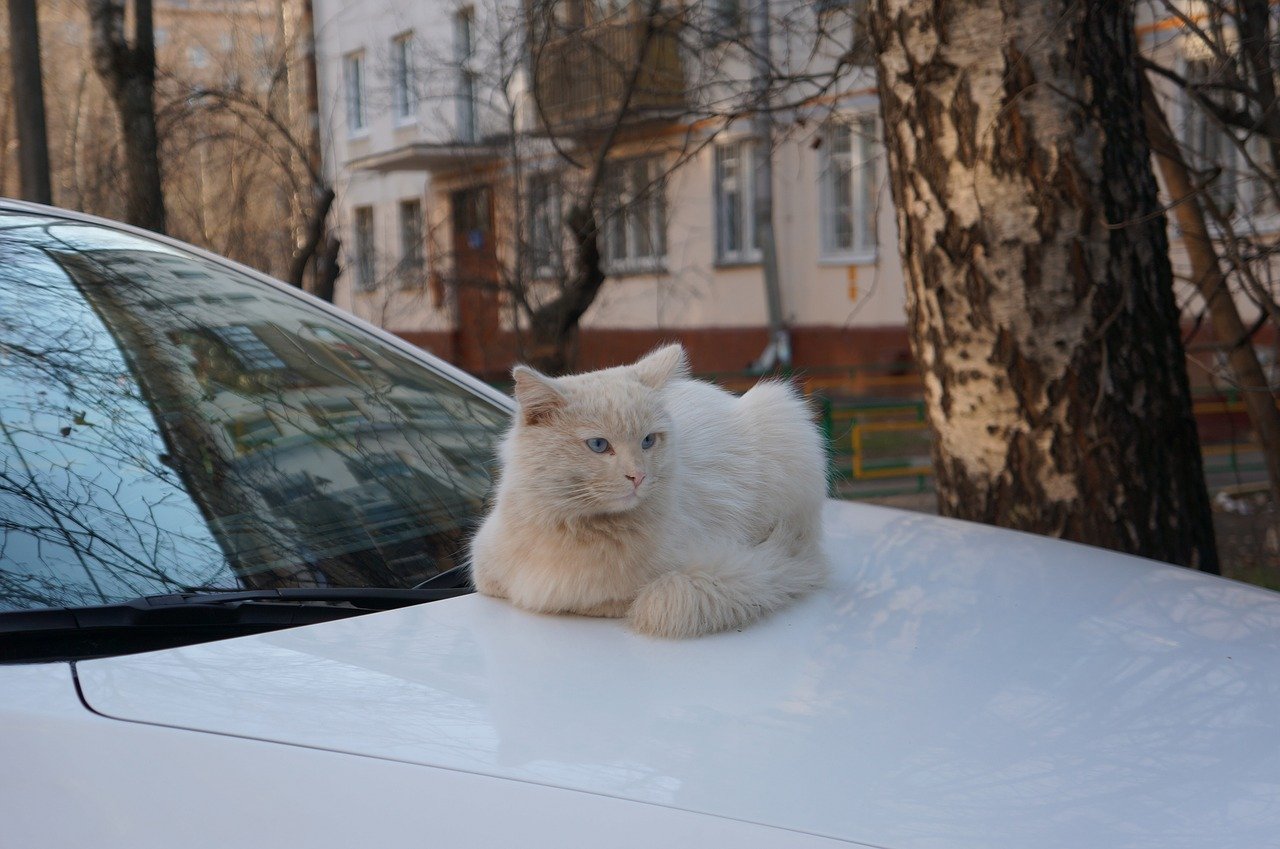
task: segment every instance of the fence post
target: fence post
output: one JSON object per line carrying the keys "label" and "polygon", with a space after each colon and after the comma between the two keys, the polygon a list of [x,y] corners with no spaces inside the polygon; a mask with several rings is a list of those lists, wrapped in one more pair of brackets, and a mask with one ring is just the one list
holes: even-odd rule
{"label": "fence post", "polygon": [[[916,409],[917,421],[922,423],[926,422],[925,409],[925,404],[923,400],[917,401]],[[926,492],[926,477],[923,473],[917,476],[917,494]]]}
{"label": "fence post", "polygon": [[833,408],[831,400],[825,393],[815,392],[811,394],[818,402],[820,414],[819,422],[823,437],[827,458],[828,472],[827,476],[828,490],[828,497],[834,497],[837,493],[837,477],[838,473],[834,460],[835,454],[832,436],[834,427],[833,420]]}

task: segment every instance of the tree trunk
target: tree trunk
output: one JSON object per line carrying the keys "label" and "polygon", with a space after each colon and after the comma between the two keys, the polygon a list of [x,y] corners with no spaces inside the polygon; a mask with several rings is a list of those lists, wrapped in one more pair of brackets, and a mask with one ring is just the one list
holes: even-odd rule
{"label": "tree trunk", "polygon": [[[336,196],[332,188],[324,187],[315,187],[313,191],[312,207],[309,212],[306,227],[301,244],[296,247],[291,258],[287,282],[299,288],[304,288],[306,268],[313,263],[328,231],[329,214]],[[332,301],[332,293],[326,300]]]}
{"label": "tree trunk", "polygon": [[603,270],[599,241],[600,234],[597,215],[590,207],[579,204],[571,208],[565,223],[571,234],[575,267],[573,275],[556,298],[532,311],[529,318],[528,362],[551,376],[563,374],[573,367],[580,320],[592,303],[607,278]]}
{"label": "tree trunk", "polygon": [[125,157],[125,172],[128,189],[126,197],[126,219],[129,223],[163,234],[166,226],[158,152],[159,142],[156,125],[153,94],[154,80],[136,76],[123,80],[113,95],[119,117]]}
{"label": "tree trunk", "polygon": [[1080,541],[1216,572],[1217,556],[1173,293],[1164,215],[1159,214],[1143,119],[1131,5],[1103,0],[1010,3],[1005,0],[877,0],[871,17],[889,164],[905,272],[913,349],[925,381],[941,513]]}
{"label": "tree trunk", "polygon": [[[664,11],[662,0],[647,0],[642,10],[636,9],[644,25],[635,54],[628,68],[611,117],[590,155],[591,163],[582,190],[572,204],[564,222],[570,236],[574,270],[562,282],[561,290],[555,299],[528,311],[530,342],[527,346],[526,361],[548,374],[564,374],[574,366],[579,332],[579,321],[594,301],[606,279],[600,248],[601,234],[597,206],[608,158],[631,114],[631,104],[640,88],[642,74],[647,66],[645,60],[660,25],[670,12]],[[550,123],[539,99],[535,85],[534,105],[542,123]],[[570,164],[579,165],[565,154],[552,133],[553,143]],[[534,78],[538,75],[536,67],[540,59],[540,52],[534,55]]]}
{"label": "tree trunk", "polygon": [[94,68],[110,95],[116,110],[125,159],[126,196],[126,222],[161,233],[165,232],[165,216],[159,160],[159,144],[154,103],[155,59],[151,0],[135,0],[134,29],[134,44],[130,46],[124,34],[124,0],[88,0],[91,35],[91,50]]}
{"label": "tree trunk", "polygon": [[322,249],[316,253],[313,294],[320,299],[330,303],[334,300],[336,281],[341,271],[341,266],[339,261],[341,242],[336,236],[328,234],[323,241]]}
{"label": "tree trunk", "polygon": [[1168,191],[1175,201],[1174,211],[1190,266],[1192,279],[1205,302],[1215,337],[1227,356],[1233,379],[1241,389],[1248,416],[1260,443],[1266,464],[1272,501],[1280,506],[1280,414],[1250,337],[1232,296],[1214,243],[1209,232],[1203,207],[1185,161],[1164,114],[1148,85],[1144,94],[1145,116],[1153,150]]}
{"label": "tree trunk", "polygon": [[52,203],[37,10],[35,0],[8,0],[12,97],[16,107],[15,125],[17,129],[21,192],[23,199],[45,204]]}

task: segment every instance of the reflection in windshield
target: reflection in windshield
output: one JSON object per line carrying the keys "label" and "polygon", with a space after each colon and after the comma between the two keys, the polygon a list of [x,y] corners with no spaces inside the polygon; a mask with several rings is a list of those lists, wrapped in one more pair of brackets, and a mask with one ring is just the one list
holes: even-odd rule
{"label": "reflection in windshield", "polygon": [[370,337],[288,295],[203,259],[138,238],[87,225],[0,216],[0,609],[92,604],[198,587],[255,588],[349,586],[410,587],[457,564],[489,486],[493,444],[507,414]]}

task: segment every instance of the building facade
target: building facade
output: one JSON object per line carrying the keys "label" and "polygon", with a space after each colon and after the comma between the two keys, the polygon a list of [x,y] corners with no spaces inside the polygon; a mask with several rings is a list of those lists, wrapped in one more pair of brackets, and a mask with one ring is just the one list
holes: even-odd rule
{"label": "building facade", "polygon": [[[699,372],[739,372],[760,355],[768,340],[769,304],[754,210],[761,144],[751,117],[766,102],[773,119],[772,182],[779,299],[796,366],[807,369],[867,365],[898,373],[909,363],[903,284],[869,51],[859,48],[858,3],[773,2],[773,59],[779,75],[762,101],[742,98],[752,85],[749,4],[711,0],[677,6],[639,66],[625,64],[638,24],[652,7],[636,1],[498,0],[460,5],[448,0],[399,7],[384,0],[316,0],[316,37],[327,166],[337,188],[345,267],[335,298],[340,305],[478,373],[497,377],[522,355],[519,294],[549,287],[576,262],[564,241],[575,173],[580,182],[623,95],[608,56],[640,72],[628,108],[634,116],[610,141],[599,202],[606,281],[582,318],[576,364],[585,369],[635,357],[665,338],[684,341]],[[1175,132],[1201,175],[1222,171],[1207,191],[1259,245],[1275,241],[1275,182],[1254,168],[1267,141],[1223,128],[1181,88],[1156,82]],[[1161,7],[1142,6],[1137,29],[1144,51],[1181,76],[1210,85],[1217,66],[1203,38]],[[1172,227],[1172,257],[1191,325],[1199,310],[1178,228]],[[1246,315],[1257,316],[1256,298],[1234,289]],[[549,35],[539,31],[540,14],[562,25]],[[856,48],[835,59],[822,43]]]}
{"label": "building facade", "polygon": [[[769,308],[754,210],[761,144],[742,102],[754,79],[745,49],[750,27],[736,3],[675,9],[642,49],[634,46],[646,19],[638,3],[580,5],[562,0],[545,7],[550,17],[576,28],[540,34],[533,5],[457,5],[441,2],[392,7],[383,0],[316,0],[316,40],[328,164],[337,187],[345,261],[336,296],[338,304],[476,372],[499,375],[521,354],[517,285],[535,294],[575,262],[564,223],[612,116],[626,94],[616,67],[636,67],[641,81],[630,93],[628,120],[609,143],[598,201],[606,281],[583,318],[576,363],[585,368],[633,357],[664,339],[681,339],[689,348],[698,371],[741,371],[760,355],[768,339]],[[793,21],[771,41],[777,69],[766,101],[773,111],[773,212],[780,300],[796,366],[906,362],[903,292],[871,68],[802,48],[805,40],[848,43],[854,15],[844,4],[831,16],[818,4],[774,3],[774,21]],[[638,67],[611,60],[629,53],[643,56]]]}

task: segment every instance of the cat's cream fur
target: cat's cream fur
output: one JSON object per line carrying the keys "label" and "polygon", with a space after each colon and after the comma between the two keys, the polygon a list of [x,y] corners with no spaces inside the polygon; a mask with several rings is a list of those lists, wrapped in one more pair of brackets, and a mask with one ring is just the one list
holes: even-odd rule
{"label": "cat's cream fur", "polygon": [[[821,585],[828,567],[821,546],[821,515],[826,488],[823,444],[802,400],[785,382],[761,382],[740,398],[689,377],[684,349],[671,344],[631,365],[554,379],[522,366],[514,370],[519,411],[501,449],[502,470],[494,507],[472,542],[472,573],[478,591],[535,611],[627,618],[638,632],[669,637],[689,637],[738,627]],[[609,450],[595,454],[585,442],[598,436],[608,440]],[[647,434],[656,434],[652,448],[641,448]]]}

